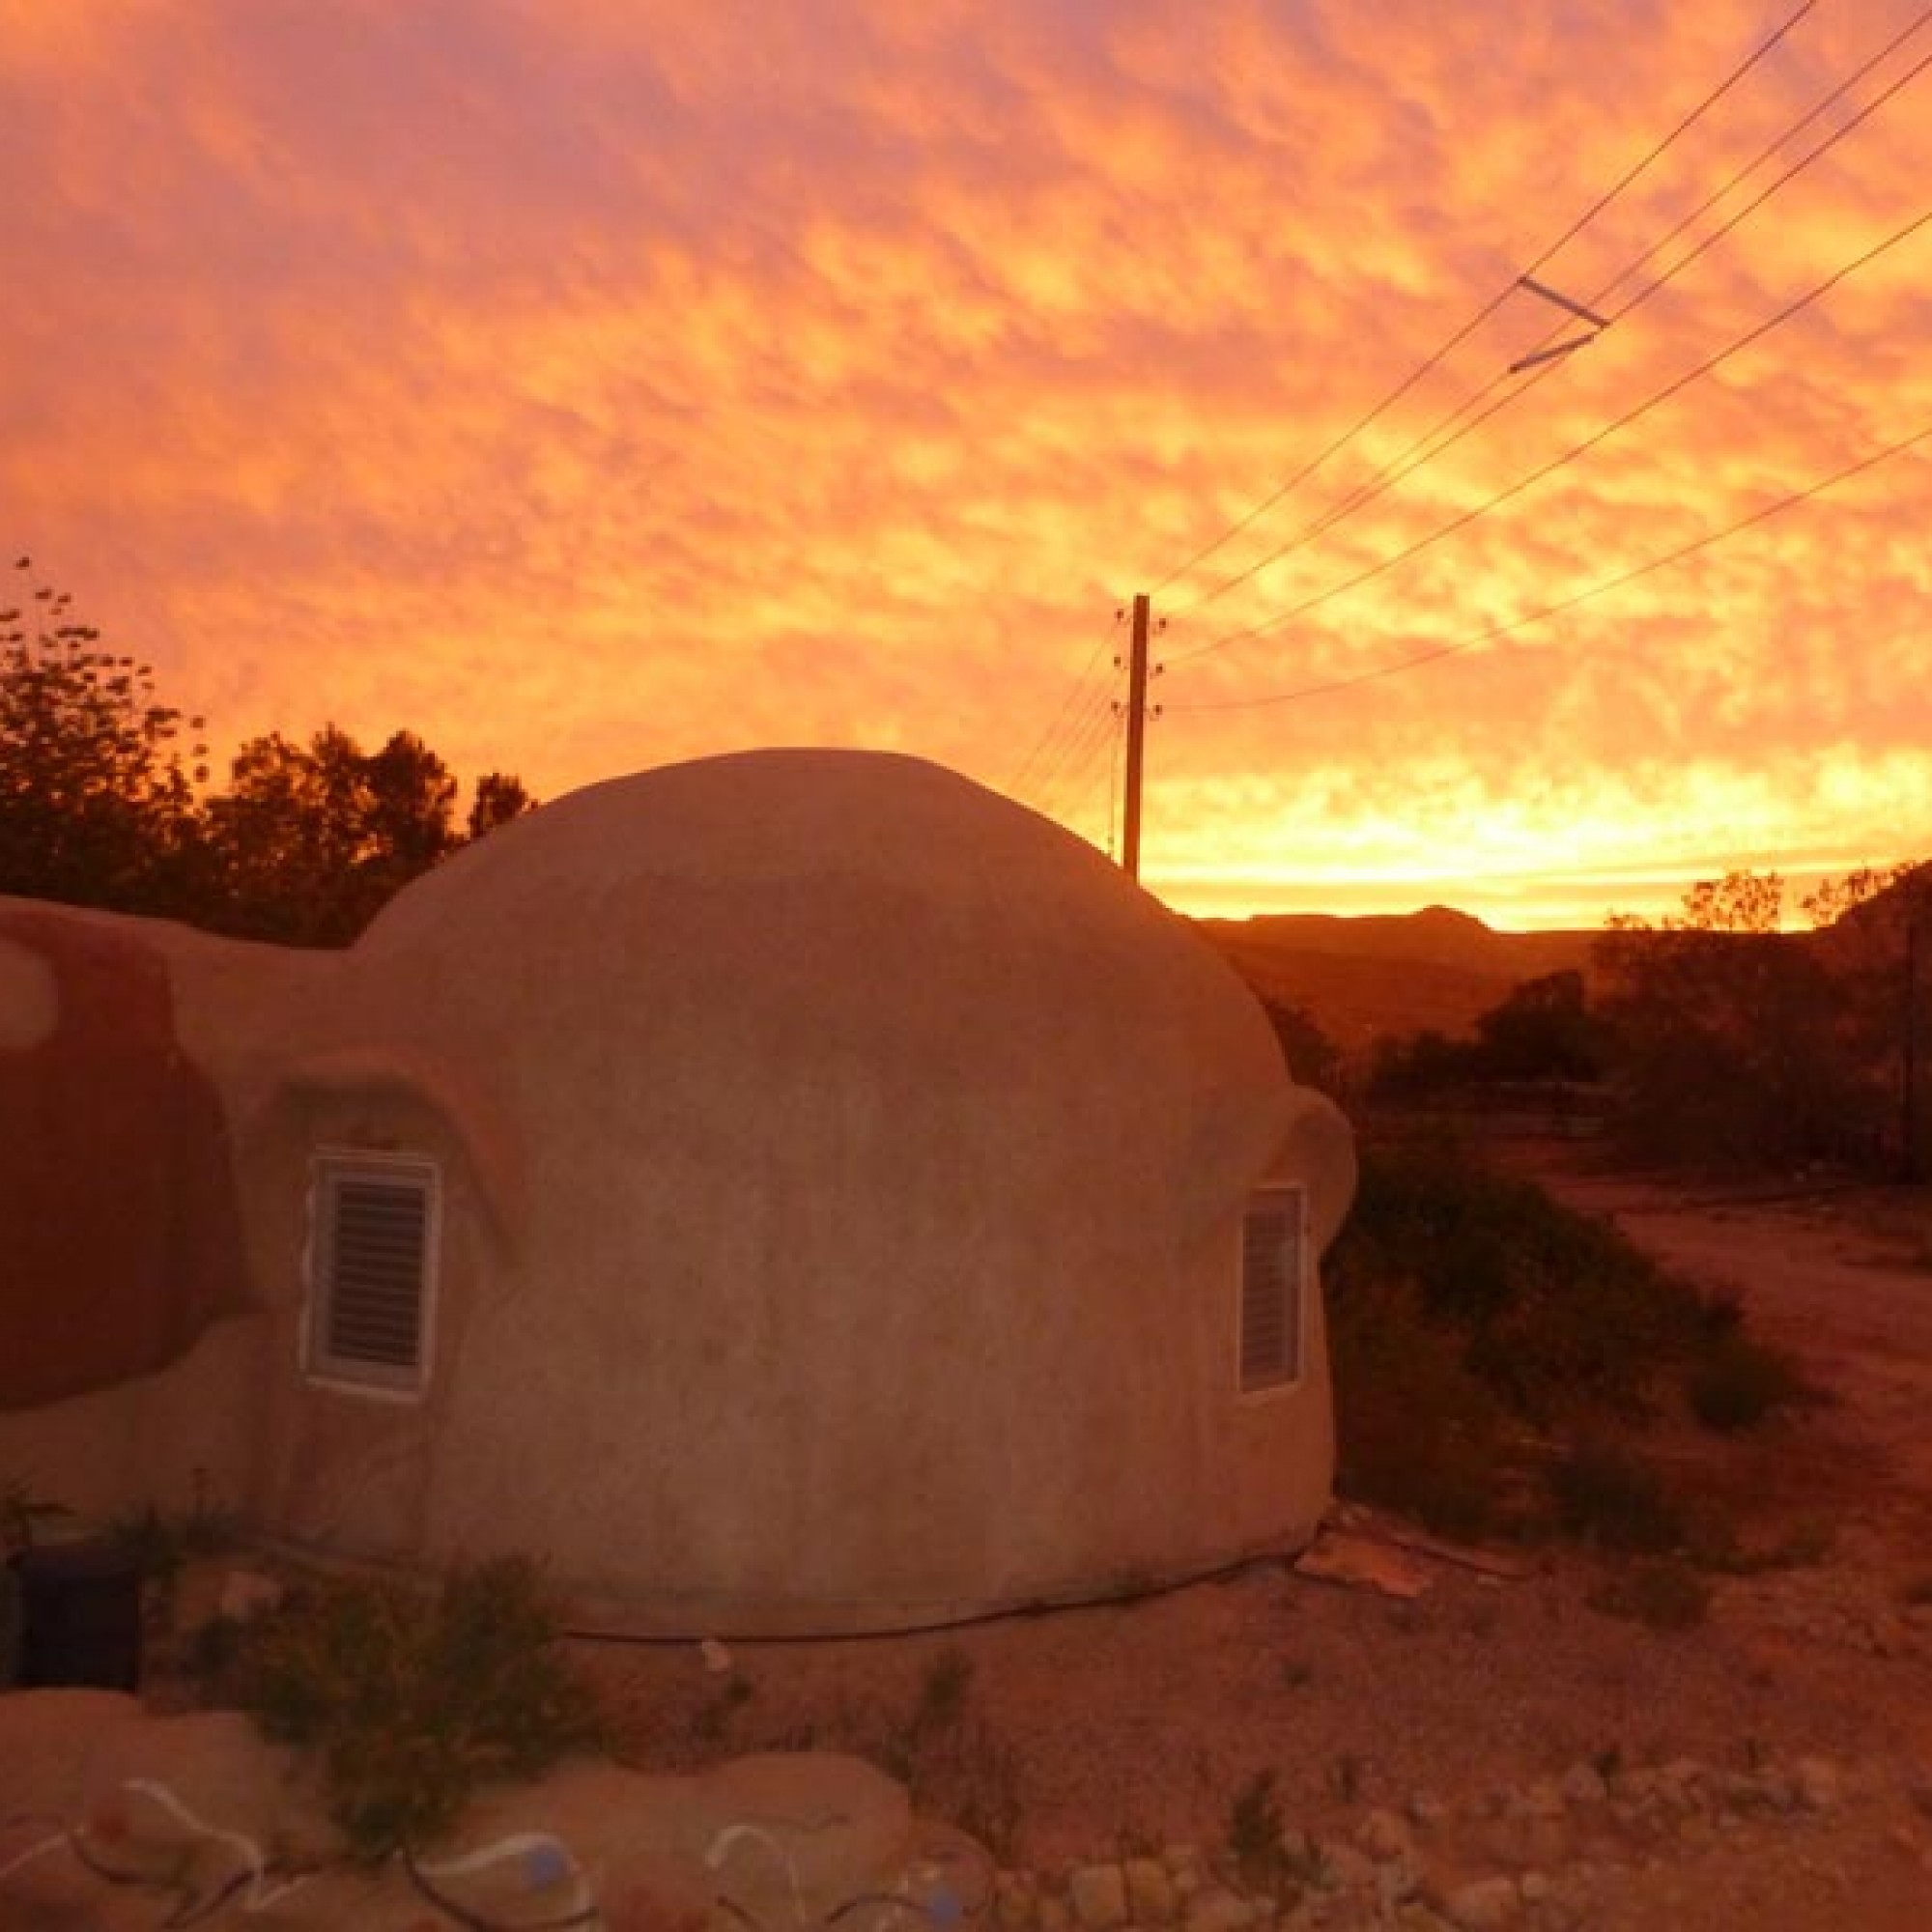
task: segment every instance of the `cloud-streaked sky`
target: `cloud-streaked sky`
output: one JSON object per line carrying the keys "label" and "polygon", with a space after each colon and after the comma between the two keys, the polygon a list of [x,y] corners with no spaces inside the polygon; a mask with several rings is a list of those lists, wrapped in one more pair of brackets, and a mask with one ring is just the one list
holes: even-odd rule
{"label": "cloud-streaked sky", "polygon": [[[614,773],[762,743],[861,744],[935,757],[1108,843],[1115,815],[1117,609],[1152,590],[1163,715],[1149,730],[1144,877],[1189,911],[1463,906],[1503,924],[1594,922],[1741,863],[1804,873],[1932,851],[1931,440],[1541,622],[1506,626],[1677,552],[1932,427],[1932,39],[1917,0],[1582,0],[1449,7],[1436,0],[0,0],[0,534],[228,746],[259,731],[417,729],[459,770],[514,769],[544,796]],[[1587,348],[1512,377],[1509,363],[1579,327],[1513,278],[1536,278],[1612,320]],[[1623,190],[1555,244],[1794,14],[1804,17]],[[1447,344],[1441,360],[1302,482],[1277,492]]]}

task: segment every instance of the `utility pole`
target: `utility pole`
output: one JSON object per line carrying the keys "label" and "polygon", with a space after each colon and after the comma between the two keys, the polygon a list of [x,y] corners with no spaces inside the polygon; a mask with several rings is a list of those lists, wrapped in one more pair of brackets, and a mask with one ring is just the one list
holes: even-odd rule
{"label": "utility pole", "polygon": [[1905,954],[1904,959],[1901,1117],[1902,1179],[1910,1184],[1923,1179],[1919,1106],[1918,881],[1910,881],[1905,903]]}
{"label": "utility pole", "polygon": [[1122,867],[1131,879],[1139,879],[1145,732],[1147,710],[1150,596],[1140,592],[1133,599],[1122,831]]}

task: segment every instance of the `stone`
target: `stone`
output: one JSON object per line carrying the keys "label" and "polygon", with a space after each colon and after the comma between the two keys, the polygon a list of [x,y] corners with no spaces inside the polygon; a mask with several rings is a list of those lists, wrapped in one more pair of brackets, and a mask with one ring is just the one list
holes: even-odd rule
{"label": "stone", "polygon": [[1122,1869],[1128,1917],[1140,1927],[1165,1925],[1174,1921],[1178,1912],[1178,1897],[1172,1874],[1162,1861],[1149,1858],[1134,1858],[1123,1862]]}
{"label": "stone", "polygon": [[1378,1807],[1367,1813],[1355,1834],[1355,1843],[1369,1858],[1378,1861],[1389,1861],[1412,1852],[1414,1844],[1413,1834],[1409,1827],[1392,1811]]}
{"label": "stone", "polygon": [[1569,1804],[1580,1806],[1600,1804],[1607,1802],[1609,1794],[1605,1779],[1593,1764],[1579,1760],[1570,1766],[1561,1778],[1559,1788],[1563,1798]]}
{"label": "stone", "polygon": [[1493,1932],[1510,1924],[1519,1914],[1521,1901],[1518,1882],[1504,1875],[1463,1884],[1449,1893],[1442,1903],[1443,1914],[1453,1925],[1464,1932]]}
{"label": "stone", "polygon": [[1381,1916],[1386,1918],[1394,1908],[1415,1897],[1421,1889],[1423,1873],[1420,1864],[1412,1854],[1405,1854],[1377,1864],[1375,1868],[1375,1894]]}
{"label": "stone", "polygon": [[1344,1890],[1359,1890],[1371,1889],[1376,1883],[1376,1864],[1364,1852],[1344,1841],[1337,1841],[1322,1847],[1322,1856],[1332,1888]]}
{"label": "stone", "polygon": [[1842,1790],[1839,1773],[1831,1760],[1818,1756],[1808,1756],[1798,1759],[1792,1768],[1792,1776],[1799,1804],[1804,1809],[1821,1813],[1836,1809],[1841,1802]]}
{"label": "stone", "polygon": [[1523,1814],[1534,1818],[1547,1819],[1562,1817],[1567,1807],[1565,1796],[1557,1784],[1549,1779],[1541,1779],[1529,1786],[1520,1797]]}
{"label": "stone", "polygon": [[1121,1865],[1110,1863],[1096,1863],[1076,1867],[1068,1876],[1068,1900],[1075,1922],[1086,1932],[1108,1932],[1127,1922],[1128,1915],[1126,1886]]}
{"label": "stone", "polygon": [[1186,1932],[1243,1932],[1255,1922],[1256,1913],[1252,1902],[1238,1897],[1219,1886],[1203,1889],[1189,1901],[1185,1922]]}
{"label": "stone", "polygon": [[1006,1932],[1021,1932],[1033,1923],[1035,1916],[1033,1889],[1014,1874],[1003,1872],[996,1877],[993,1901],[995,1922]]}

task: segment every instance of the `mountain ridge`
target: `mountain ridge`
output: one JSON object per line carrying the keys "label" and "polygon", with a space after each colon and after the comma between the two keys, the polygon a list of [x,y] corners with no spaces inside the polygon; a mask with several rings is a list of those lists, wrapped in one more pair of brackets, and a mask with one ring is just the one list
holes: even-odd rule
{"label": "mountain ridge", "polygon": [[1261,914],[1244,919],[1204,918],[1191,922],[1264,999],[1304,1009],[1334,1044],[1351,1051],[1381,1037],[1431,1030],[1450,1036],[1470,1034],[1476,1020],[1524,981],[1561,971],[1587,971],[1600,929],[1504,933],[1455,908],[1437,905],[1407,914],[1335,915],[1317,913]]}

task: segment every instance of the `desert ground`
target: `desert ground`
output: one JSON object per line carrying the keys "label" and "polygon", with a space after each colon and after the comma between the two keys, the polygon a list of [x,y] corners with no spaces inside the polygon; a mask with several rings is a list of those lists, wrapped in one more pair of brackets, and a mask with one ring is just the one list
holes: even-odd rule
{"label": "desert ground", "polygon": [[[1811,1184],[1742,1195],[1600,1173],[1548,1149],[1528,1156],[1548,1184],[1576,1206],[1613,1217],[1642,1247],[1744,1303],[1752,1331],[1793,1351],[1828,1400],[1744,1436],[1719,1437],[1664,1416],[1649,1438],[1653,1454],[1730,1509],[1747,1547],[1786,1555],[1753,1574],[1712,1576],[1709,1613],[1694,1629],[1660,1631],[1592,1606],[1627,1561],[1574,1549],[1419,1552],[1399,1522],[1354,1522],[1411,1596],[1325,1581],[1271,1562],[1135,1603],[1009,1619],[914,1637],[735,1646],[726,1671],[690,1645],[582,1645],[639,1760],[668,1767],[774,1744],[873,1745],[908,1728],[938,1677],[970,1662],[954,1761],[937,1796],[1008,1817],[1007,1863],[1045,1874],[1151,1848],[1225,1843],[1236,1794],[1270,1767],[1284,1822],[1324,1847],[1377,1846],[1394,1819],[1431,1876],[1404,1922],[1424,1924],[1460,1885],[1500,1873],[1520,1887],[1497,1923],[1783,1931],[1830,1926],[1897,1932],[1932,1922],[1932,1195]],[[1311,1898],[1306,1922],[1368,1922],[1361,1893]],[[1594,1768],[1625,1801],[1565,1806],[1551,1793],[1590,1787]],[[1671,1779],[1732,1798],[1670,1804]],[[1778,1787],[1795,1766],[1810,1783],[1804,1803]]]}

